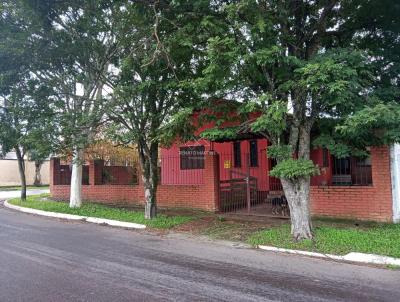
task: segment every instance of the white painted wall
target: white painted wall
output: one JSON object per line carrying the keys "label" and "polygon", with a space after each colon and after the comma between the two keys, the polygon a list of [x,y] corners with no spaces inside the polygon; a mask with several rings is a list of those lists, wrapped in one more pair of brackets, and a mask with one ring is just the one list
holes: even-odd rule
{"label": "white painted wall", "polygon": [[400,223],[400,144],[394,144],[391,148],[391,166],[392,188],[393,210],[393,221],[397,223]]}
{"label": "white painted wall", "polygon": [[[0,186],[20,186],[20,179],[17,160],[0,160]],[[33,185],[35,173],[35,167],[34,162],[25,161],[26,171],[26,177],[27,185]],[[50,168],[49,161],[45,161],[42,166],[41,169],[42,184],[49,184],[50,178]]]}

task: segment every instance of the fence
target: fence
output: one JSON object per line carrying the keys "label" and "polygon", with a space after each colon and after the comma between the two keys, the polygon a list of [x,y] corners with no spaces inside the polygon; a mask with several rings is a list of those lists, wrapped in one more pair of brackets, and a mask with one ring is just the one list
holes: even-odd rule
{"label": "fence", "polygon": [[[235,164],[233,154],[222,153],[218,155],[208,153],[204,154],[204,167],[201,159],[197,158],[198,163],[191,165],[186,162],[181,164],[181,156],[160,157],[161,181],[157,194],[158,203],[160,207],[179,207],[228,212],[233,211],[246,214],[288,216],[288,207],[281,194],[279,179],[269,177],[268,173],[271,169],[271,164],[266,157],[264,152],[259,152],[257,162],[254,158],[251,165],[246,164],[246,155],[243,155],[240,167]],[[371,162],[364,158],[362,164],[353,159],[352,167],[341,170],[342,164],[336,162],[333,170],[333,158],[329,156],[326,165],[322,165],[322,157],[315,153],[316,162],[324,171],[310,188],[311,210],[314,215],[318,215],[387,221],[391,221],[392,209],[390,169],[390,160],[388,147],[372,147],[371,152]],[[122,203],[143,204],[144,194],[141,177],[138,177],[138,185],[118,185],[104,184],[102,175],[103,167],[115,167],[106,163],[100,170],[99,162],[91,162],[89,168],[90,185],[83,187],[82,193],[85,200],[110,203]],[[52,177],[50,189],[52,196],[57,199],[64,200],[68,198],[70,186],[66,185],[58,185],[57,178],[61,179],[61,167],[58,159],[52,159],[51,164]],[[352,175],[351,186],[347,185],[343,187],[332,185],[332,175]],[[173,174],[174,169],[177,175]]]}
{"label": "fence", "polygon": [[[162,178],[157,190],[157,200],[160,207],[179,207],[199,209],[211,211],[216,211],[218,208],[218,169],[218,157],[214,154],[204,154],[204,168],[192,169],[192,175],[201,175],[191,179],[190,181],[182,176],[178,177],[166,174],[167,180],[170,176],[169,183],[182,180],[184,184],[178,182],[178,185],[165,183]],[[82,188],[82,198],[85,200],[115,204],[120,203],[124,204],[129,203],[137,205],[143,203],[145,199],[142,180],[140,176],[140,170],[136,168],[137,181],[133,182],[131,176],[133,172],[130,167],[122,166],[108,166],[103,160],[91,160],[89,163],[89,185]],[[50,190],[52,197],[58,200],[64,200],[68,199],[70,188],[66,175],[62,176],[64,168],[59,159],[53,158],[51,161],[50,168],[52,177],[51,179]],[[160,166],[164,162],[164,167],[172,165],[177,165],[177,157],[160,158]],[[104,180],[104,171],[109,171],[113,178],[113,183]]]}
{"label": "fence", "polygon": [[[273,201],[282,197],[282,187],[279,179],[268,176],[268,172],[271,166],[271,161],[267,157],[266,150],[258,150],[257,152],[240,154],[236,153],[224,153],[220,154],[220,210],[223,212],[241,212],[249,214],[254,214],[283,216],[287,216],[289,212],[278,211],[279,203]],[[272,194],[271,195],[271,191],[276,191]]]}
{"label": "fence", "polygon": [[160,163],[160,185],[199,185],[204,184],[205,156],[203,152],[202,154],[198,154],[190,155],[190,154],[175,156],[161,156],[159,161]]}
{"label": "fence", "polygon": [[[71,183],[72,165],[68,165],[64,164],[59,166],[59,177],[55,184],[64,185],[70,185]],[[89,166],[87,165],[83,165],[82,168],[82,185],[89,185]]]}
{"label": "fence", "polygon": [[252,154],[248,153],[244,153],[240,154],[240,157],[235,157],[234,153],[219,153],[220,163],[220,181],[234,181],[244,179],[248,173],[256,182],[257,190],[262,191],[268,191],[269,187],[269,183],[268,170],[269,162],[265,150],[263,150]]}
{"label": "fence", "polygon": [[[96,161],[96,166],[94,167],[96,176],[95,184],[98,185],[134,185],[138,184],[138,166],[107,166],[103,165],[102,161]],[[70,185],[71,183],[72,165],[66,164],[62,164],[54,168],[56,173],[57,177],[54,177],[53,184],[56,185]],[[90,185],[90,165],[86,164],[82,166],[82,185]]]}
{"label": "fence", "polygon": [[372,174],[371,163],[370,158],[360,158],[352,157],[340,158],[336,158],[332,156],[332,185],[339,186],[368,186],[372,185]]}
{"label": "fence", "polygon": [[108,184],[113,185],[138,185],[138,170],[137,166],[104,166],[102,170],[102,184],[104,185]]}

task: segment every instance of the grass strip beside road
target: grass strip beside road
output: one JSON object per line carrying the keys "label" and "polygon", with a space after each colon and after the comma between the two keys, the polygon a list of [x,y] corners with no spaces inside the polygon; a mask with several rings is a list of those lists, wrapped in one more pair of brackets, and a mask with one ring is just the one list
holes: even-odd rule
{"label": "grass strip beside road", "polygon": [[26,201],[22,201],[18,198],[9,200],[9,203],[15,205],[45,211],[92,217],[101,218],[143,224],[151,228],[164,229],[168,229],[173,227],[190,221],[196,217],[189,216],[182,216],[178,215],[174,216],[158,215],[156,219],[148,220],[144,219],[144,212],[140,211],[136,211],[110,207],[93,203],[83,203],[82,208],[70,208],[67,203],[44,200],[49,196],[46,194],[28,196]]}
{"label": "grass strip beside road", "polygon": [[[207,235],[216,239],[246,241],[254,246],[267,245],[283,248],[317,252],[329,254],[344,255],[350,252],[368,253],[400,258],[400,224],[384,224],[347,220],[319,218],[313,220],[314,230],[314,239],[300,242],[294,242],[290,234],[290,223],[273,220],[258,222],[227,221],[212,215],[199,214],[191,214],[190,212],[170,211],[168,215],[160,214],[154,220],[144,220],[144,211],[118,208],[86,202],[78,209],[71,209],[67,203],[48,200],[48,194],[28,196],[26,203],[17,198],[9,200],[10,204],[46,211],[94,217],[143,224],[151,228],[160,229],[167,229],[174,228],[183,232],[187,231]],[[203,215],[206,219],[200,219]]]}
{"label": "grass strip beside road", "polygon": [[328,254],[344,255],[350,252],[356,252],[382,255],[400,258],[400,224],[372,224],[363,227],[349,226],[345,227],[341,226],[333,226],[325,222],[319,222],[318,225],[314,230],[314,239],[300,242],[293,242],[290,232],[290,225],[287,224],[280,226],[257,232],[248,238],[248,242],[254,246],[265,245],[283,248],[308,251],[323,253]]}
{"label": "grass strip beside road", "polygon": [[[21,190],[21,186],[0,186],[0,192],[14,191],[18,191]],[[49,186],[27,186],[27,190],[45,190],[49,189]]]}

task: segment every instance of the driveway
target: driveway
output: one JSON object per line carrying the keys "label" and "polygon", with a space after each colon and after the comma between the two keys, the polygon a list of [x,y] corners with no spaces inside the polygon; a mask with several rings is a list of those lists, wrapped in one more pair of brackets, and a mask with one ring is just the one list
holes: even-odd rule
{"label": "driveway", "polygon": [[68,222],[24,214],[0,207],[0,301],[144,301],[396,301],[400,301],[400,271],[395,271],[294,256],[269,253],[221,242],[214,242],[204,239],[175,234],[167,235],[157,235],[142,231],[131,231],[77,222]]}
{"label": "driveway", "polygon": [[[20,197],[21,192],[19,191],[21,190],[16,190],[14,191],[0,191],[0,200],[4,200],[4,199]],[[40,194],[49,193],[49,189],[28,189],[27,191],[27,195],[35,195]]]}

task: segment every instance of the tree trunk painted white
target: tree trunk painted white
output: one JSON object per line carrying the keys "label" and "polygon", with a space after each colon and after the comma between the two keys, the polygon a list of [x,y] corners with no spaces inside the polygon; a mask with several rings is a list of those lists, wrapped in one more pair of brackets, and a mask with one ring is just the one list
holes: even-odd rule
{"label": "tree trunk painted white", "polygon": [[[289,179],[281,178],[282,186],[290,209],[291,227],[291,233],[294,240],[299,241],[305,239],[313,239],[310,206],[310,176],[306,177],[302,177],[294,179]],[[301,123],[295,120],[291,130],[290,138],[289,140],[294,152],[297,153],[297,159],[310,160],[310,133],[312,125],[312,122],[301,125]]]}
{"label": "tree trunk painted white", "polygon": [[156,217],[157,216],[156,207],[156,203],[155,201],[156,199],[154,187],[151,180],[147,179],[143,176],[142,177],[144,183],[145,203],[145,219],[152,219]]}
{"label": "tree trunk painted white", "polygon": [[83,155],[83,151],[79,149],[76,149],[73,156],[70,191],[70,202],[69,204],[70,208],[77,208],[81,207],[82,203],[82,169]]}
{"label": "tree trunk painted white", "polygon": [[281,181],[288,204],[289,205],[291,222],[291,233],[295,241],[299,241],[305,239],[312,239],[312,226],[309,206],[310,194],[310,181],[309,177],[304,177],[294,181],[285,179],[281,179]]}

